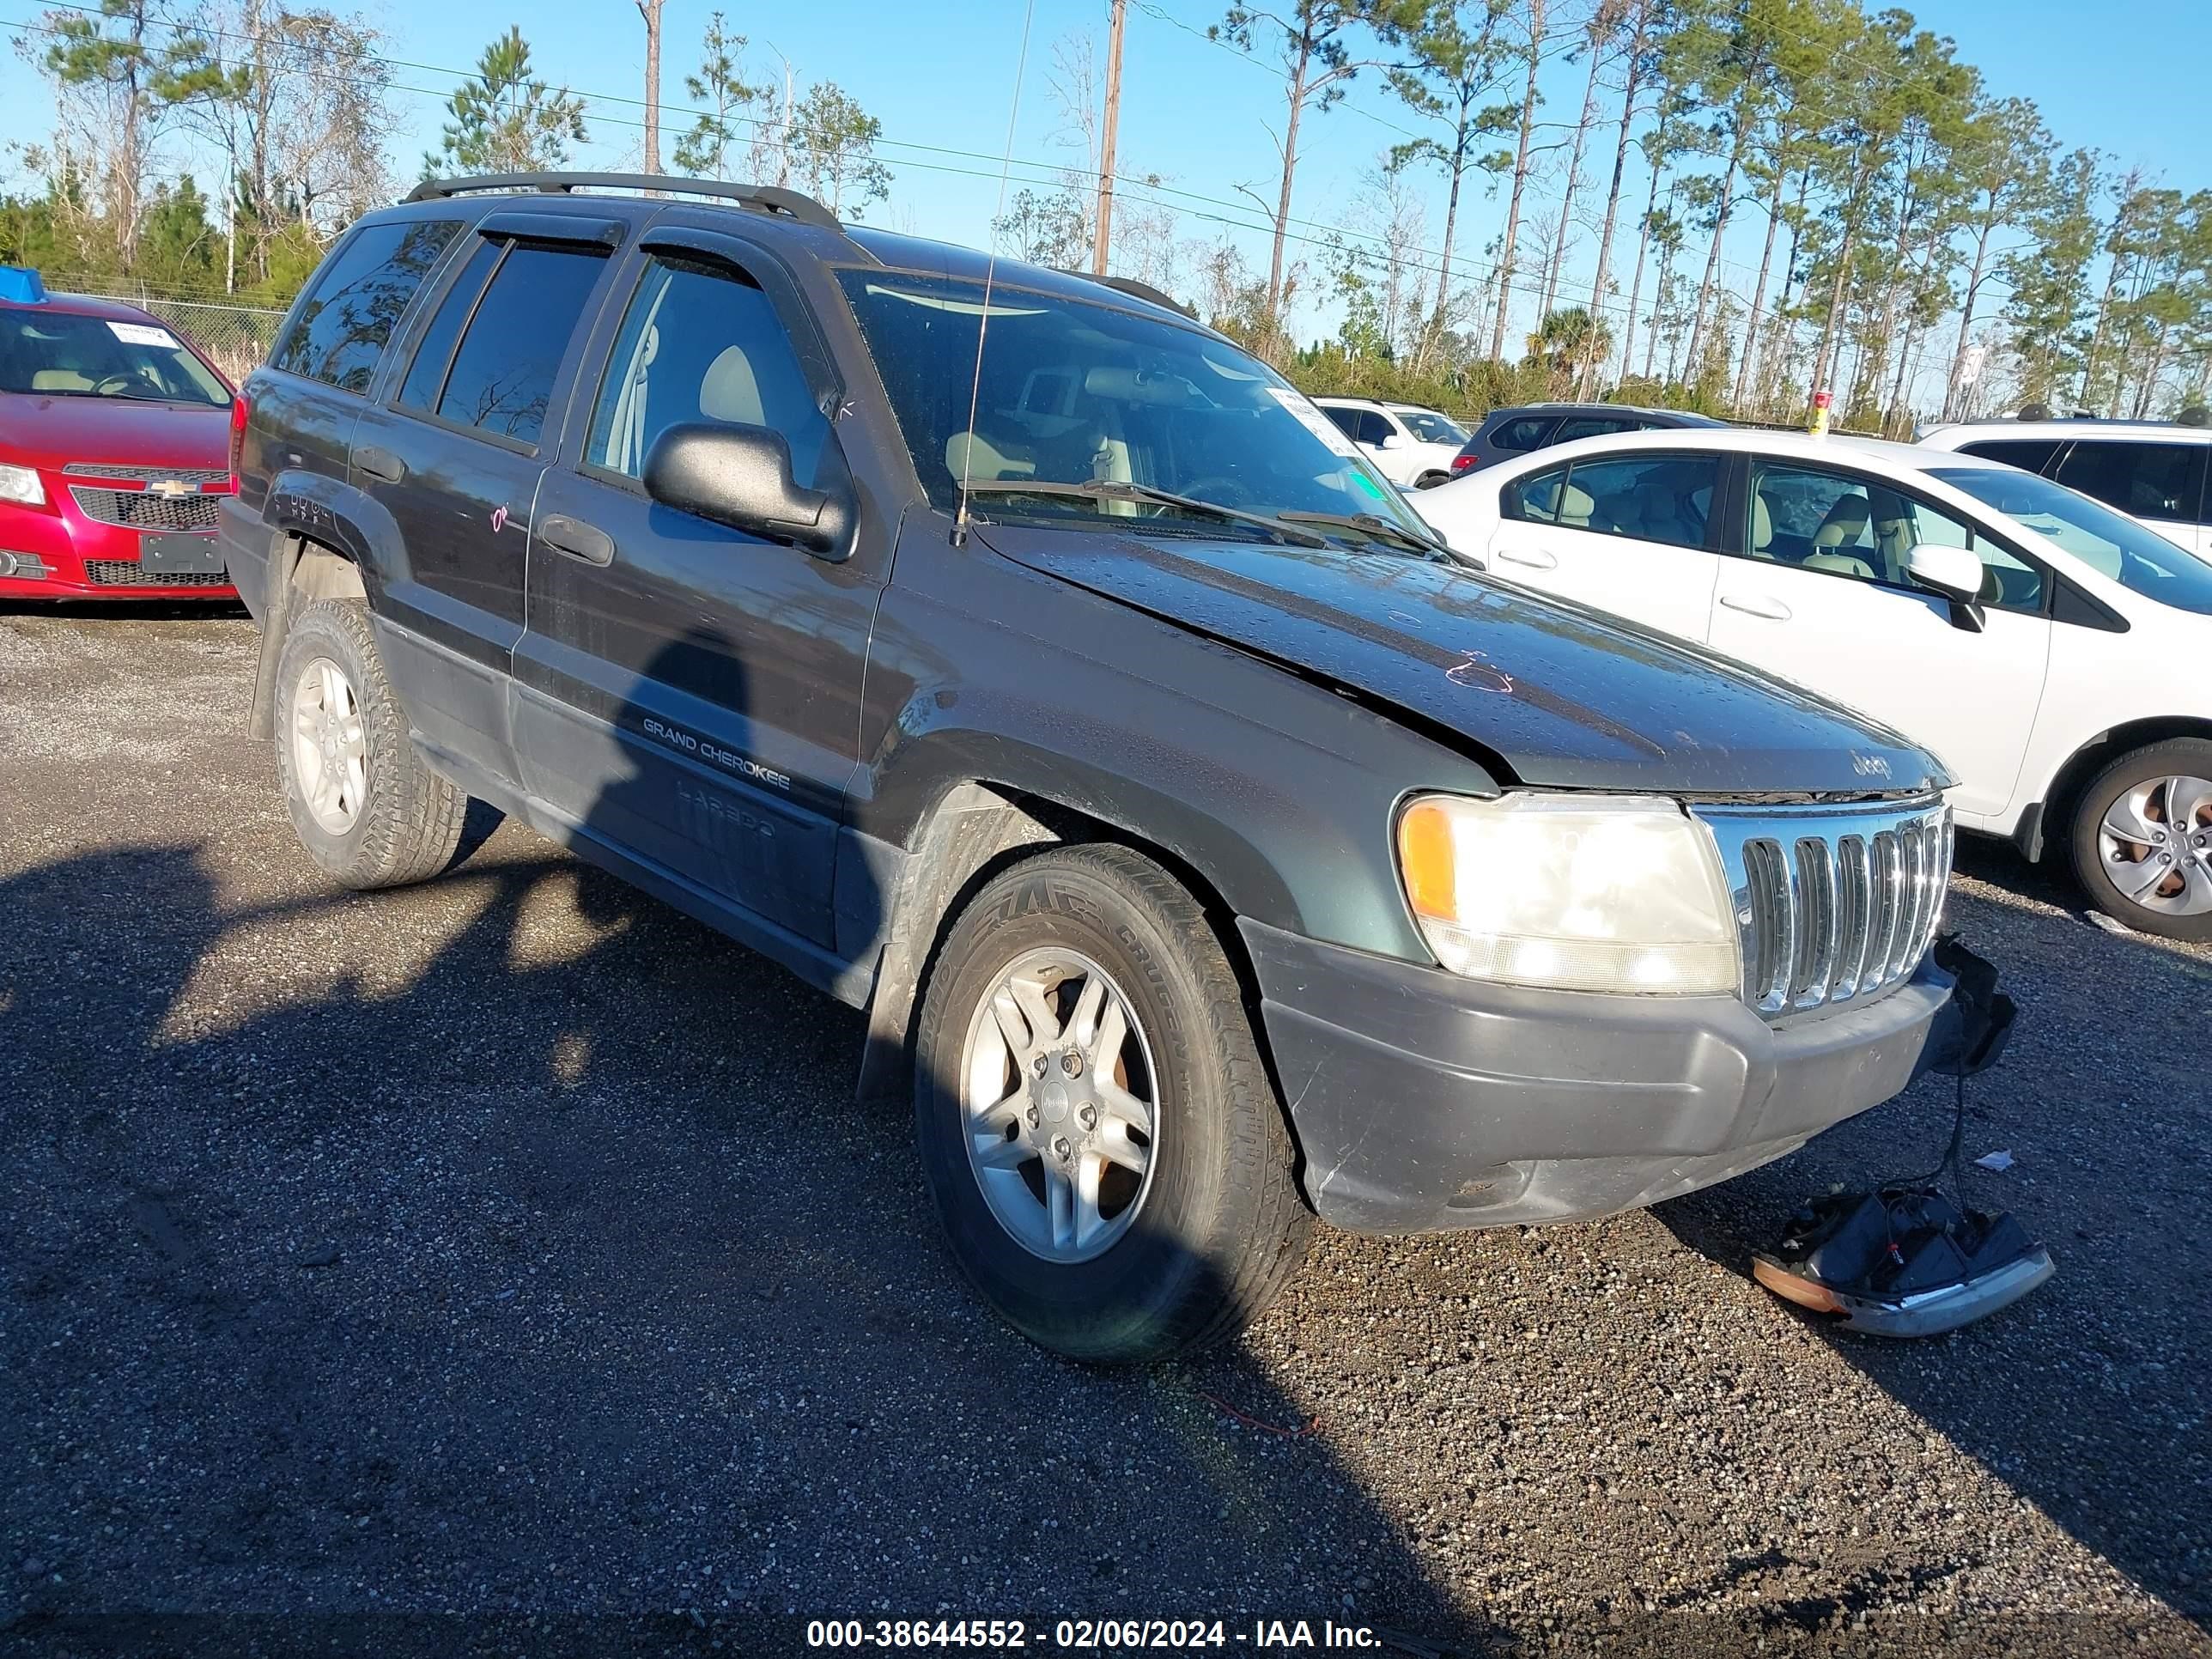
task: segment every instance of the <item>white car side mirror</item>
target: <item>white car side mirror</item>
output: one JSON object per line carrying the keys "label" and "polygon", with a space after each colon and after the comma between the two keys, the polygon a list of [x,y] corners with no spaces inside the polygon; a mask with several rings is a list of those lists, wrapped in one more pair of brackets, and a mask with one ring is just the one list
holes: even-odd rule
{"label": "white car side mirror", "polygon": [[1960,603],[1973,603],[1980,592],[1984,573],[1981,560],[1968,548],[1918,543],[1907,550],[1905,562],[1905,573],[1913,582]]}
{"label": "white car side mirror", "polygon": [[1381,450],[1390,450],[1401,447],[1401,440],[1395,433],[1385,433],[1375,446]]}
{"label": "white car side mirror", "polygon": [[1905,561],[1905,573],[1911,581],[1940,595],[1949,602],[1949,619],[1954,626],[1964,631],[1983,632],[1986,617],[1978,599],[1984,573],[1980,559],[1968,548],[1918,543],[1908,550]]}

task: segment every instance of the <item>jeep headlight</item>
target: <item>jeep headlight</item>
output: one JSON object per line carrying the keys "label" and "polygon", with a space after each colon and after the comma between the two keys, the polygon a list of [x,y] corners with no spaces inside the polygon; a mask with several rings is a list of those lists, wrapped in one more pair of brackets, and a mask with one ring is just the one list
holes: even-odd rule
{"label": "jeep headlight", "polygon": [[36,506],[44,505],[46,497],[38,471],[30,467],[0,463],[0,501]]}
{"label": "jeep headlight", "polygon": [[1489,799],[1432,794],[1412,800],[1398,819],[1397,852],[1406,892],[1423,937],[1444,967],[1463,975],[1534,987],[1616,993],[1726,994],[1738,988],[1741,969],[1731,906],[1712,837],[1675,803],[1662,799],[1519,793]]}

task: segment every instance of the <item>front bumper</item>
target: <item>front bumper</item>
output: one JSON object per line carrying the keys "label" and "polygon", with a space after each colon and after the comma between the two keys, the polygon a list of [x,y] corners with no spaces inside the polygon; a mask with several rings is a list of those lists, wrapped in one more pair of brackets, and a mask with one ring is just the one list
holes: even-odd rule
{"label": "front bumper", "polygon": [[1959,1044],[1950,976],[1926,960],[1908,981],[1863,1007],[1771,1025],[1735,997],[1614,996],[1499,986],[1333,945],[1243,920],[1239,925],[1259,979],[1267,1039],[1304,1156],[1306,1194],[1324,1219],[1352,1231],[1386,1234],[1586,1219],[1646,1205],[1730,1178],[1794,1150],[1819,1132],[1893,1097],[1923,1072],[1948,1064]]}
{"label": "front bumper", "polygon": [[227,574],[171,573],[143,569],[141,532],[89,517],[76,505],[69,485],[99,483],[99,479],[42,473],[50,503],[40,508],[0,502],[0,599],[231,600],[238,596]]}

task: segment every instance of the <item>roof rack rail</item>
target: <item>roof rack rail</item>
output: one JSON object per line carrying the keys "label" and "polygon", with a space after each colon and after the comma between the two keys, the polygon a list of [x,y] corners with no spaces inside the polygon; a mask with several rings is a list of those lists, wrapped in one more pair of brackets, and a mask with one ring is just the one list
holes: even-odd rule
{"label": "roof rack rail", "polygon": [[1150,302],[1194,320],[1199,319],[1195,307],[1181,303],[1154,286],[1128,276],[1103,275],[1085,271],[1071,271],[1069,273]]}
{"label": "roof rack rail", "polygon": [[842,232],[842,223],[814,198],[786,188],[664,174],[610,173],[535,172],[423,179],[404,198],[409,202],[441,199],[471,191],[529,191],[544,194],[570,194],[580,189],[625,189],[727,200],[757,210],[787,216],[799,222]]}

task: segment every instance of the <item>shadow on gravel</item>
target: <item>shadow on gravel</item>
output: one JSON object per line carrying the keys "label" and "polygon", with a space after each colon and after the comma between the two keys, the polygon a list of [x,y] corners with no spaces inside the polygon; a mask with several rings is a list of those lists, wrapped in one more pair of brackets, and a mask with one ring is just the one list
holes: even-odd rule
{"label": "shadow on gravel", "polygon": [[227,599],[189,600],[52,600],[37,601],[0,599],[0,617],[14,616],[118,623],[158,621],[251,621],[250,615],[240,600]]}
{"label": "shadow on gravel", "polygon": [[[218,910],[212,854],[155,847],[67,857],[1,882],[0,1255],[9,1264],[1,1336],[0,1641],[91,1652],[274,1650],[354,1627],[319,1620],[107,1620],[137,1610],[389,1609],[409,1616],[366,1626],[380,1654],[470,1650],[481,1618],[539,1612],[578,1616],[581,1651],[641,1651],[727,1639],[757,1651],[796,1647],[805,1617],[1160,1615],[1240,1620],[1334,1617],[1421,1632],[1437,1651],[1478,1633],[1262,1364],[1241,1347],[1149,1373],[1085,1370],[1030,1347],[972,1298],[933,1240],[904,1109],[853,1103],[860,1019],[703,928],[556,854],[477,865],[422,890]],[[379,938],[439,940],[404,988],[374,981]]]}

